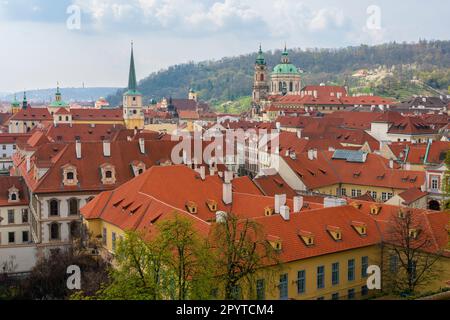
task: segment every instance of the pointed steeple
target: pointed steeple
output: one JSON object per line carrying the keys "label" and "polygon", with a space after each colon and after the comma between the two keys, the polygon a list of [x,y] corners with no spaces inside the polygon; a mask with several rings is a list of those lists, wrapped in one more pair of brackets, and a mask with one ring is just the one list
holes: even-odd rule
{"label": "pointed steeple", "polygon": [[134,57],[133,46],[133,42],[131,42],[131,51],[130,68],[129,73],[128,90],[131,91],[136,91],[137,89],[137,85],[135,68]]}
{"label": "pointed steeple", "polygon": [[24,91],[24,93],[22,105],[22,109],[26,109],[28,108],[28,104],[26,95],[26,91]]}
{"label": "pointed steeple", "polygon": [[59,86],[59,82],[57,82],[57,89],[55,95],[55,101],[59,102],[63,99],[62,98]]}
{"label": "pointed steeple", "polygon": [[256,61],[257,66],[258,65],[264,65],[266,64],[264,56],[262,50],[261,44],[260,44],[258,53]]}

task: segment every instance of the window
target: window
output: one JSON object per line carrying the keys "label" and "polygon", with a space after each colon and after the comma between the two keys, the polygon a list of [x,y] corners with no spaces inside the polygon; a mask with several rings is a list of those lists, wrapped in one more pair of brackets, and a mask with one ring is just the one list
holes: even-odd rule
{"label": "window", "polygon": [[78,215],[79,211],[78,204],[78,199],[74,198],[68,200],[69,210],[69,215]]}
{"label": "window", "polygon": [[335,293],[333,294],[332,295],[332,300],[339,300],[339,293]]}
{"label": "window", "polygon": [[107,244],[107,229],[105,228],[103,228],[102,233],[102,243],[105,247]]}
{"label": "window", "polygon": [[352,300],[355,299],[355,289],[349,289],[348,292],[348,300]]}
{"label": "window", "polygon": [[305,293],[306,289],[305,291],[306,287],[305,288],[306,283],[305,270],[300,270],[302,271],[298,271],[297,288],[298,295],[299,294]]}
{"label": "window", "polygon": [[8,241],[10,244],[15,243],[15,232],[9,232],[8,235]]}
{"label": "window", "polygon": [[112,171],[109,170],[105,172],[105,176],[107,179],[111,179],[112,177]]}
{"label": "window", "polygon": [[50,240],[59,240],[60,238],[60,227],[58,223],[52,223],[50,226]]}
{"label": "window", "polygon": [[391,273],[397,273],[398,271],[398,256],[396,254],[392,254],[389,258],[389,269]]}
{"label": "window", "polygon": [[49,203],[50,211],[50,216],[58,216],[59,214],[59,204],[58,200],[54,199],[52,201],[51,199]]}
{"label": "window", "polygon": [[357,196],[357,191],[354,189],[352,189],[351,193],[353,198]]}
{"label": "window", "polygon": [[365,285],[361,287],[361,296],[367,296],[368,294],[368,287]]}
{"label": "window", "polygon": [[27,231],[23,231],[22,234],[22,242],[24,243],[28,243],[29,241],[29,232]]}
{"label": "window", "polygon": [[66,179],[69,180],[73,180],[74,178],[74,173],[72,172],[67,172],[67,174]]}
{"label": "window", "polygon": [[348,281],[352,281],[355,280],[355,261],[354,259],[350,259],[349,261],[348,259]]}
{"label": "window", "polygon": [[392,198],[393,198],[393,194],[391,193],[389,193],[387,194],[388,200]]}
{"label": "window", "polygon": [[8,210],[8,224],[14,224],[15,222],[15,211],[13,210]]}
{"label": "window", "polygon": [[377,198],[377,192],[376,191],[372,191],[371,194],[372,198],[376,200]]}
{"label": "window", "polygon": [[360,197],[362,195],[362,191],[361,190],[357,190],[357,197]]}
{"label": "window", "polygon": [[115,251],[116,249],[116,233],[114,232],[112,232],[112,251]]}
{"label": "window", "polygon": [[388,200],[387,195],[387,193],[386,192],[382,192],[382,199],[383,201],[387,201]]}
{"label": "window", "polygon": [[434,177],[431,180],[431,189],[434,190],[438,190],[438,179]]}
{"label": "window", "polygon": [[257,300],[265,300],[265,280],[263,279],[258,279],[256,285],[256,292]]}
{"label": "window", "polygon": [[2,148],[4,150],[6,150],[6,145],[3,145]]}
{"label": "window", "polygon": [[413,261],[409,262],[408,270],[410,271],[408,272],[410,276],[412,282],[413,280],[413,283],[416,279],[416,267],[417,265],[415,261]]}
{"label": "window", "polygon": [[332,266],[332,285],[338,285],[339,283],[339,263],[333,263]]}
{"label": "window", "polygon": [[361,258],[361,275],[363,278],[367,277],[367,270],[369,266],[369,261],[368,256],[365,256]]}
{"label": "window", "polygon": [[28,223],[29,221],[28,209],[22,209],[22,221],[23,225],[24,223]]}
{"label": "window", "polygon": [[280,276],[279,291],[280,300],[287,300],[288,298],[288,274],[284,274]]}
{"label": "window", "polygon": [[321,266],[317,267],[317,288],[320,289],[324,288],[325,286],[325,268],[324,266]]}
{"label": "window", "polygon": [[242,298],[242,292],[241,287],[237,285],[237,286],[232,287],[231,292],[231,296],[232,294],[233,299],[237,300],[241,300]]}
{"label": "window", "polygon": [[342,188],[341,191],[341,195],[343,196],[347,196],[347,192],[346,188]]}
{"label": "window", "polygon": [[11,194],[11,201],[17,201],[17,194],[13,193],[15,194]]}

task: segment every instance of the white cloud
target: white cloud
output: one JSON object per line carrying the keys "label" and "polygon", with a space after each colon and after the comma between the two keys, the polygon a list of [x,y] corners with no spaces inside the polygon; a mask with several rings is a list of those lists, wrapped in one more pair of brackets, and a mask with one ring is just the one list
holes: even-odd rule
{"label": "white cloud", "polygon": [[332,28],[339,28],[343,27],[346,21],[345,15],[342,10],[334,8],[324,8],[317,11],[310,21],[309,24],[309,29],[312,31],[323,31]]}

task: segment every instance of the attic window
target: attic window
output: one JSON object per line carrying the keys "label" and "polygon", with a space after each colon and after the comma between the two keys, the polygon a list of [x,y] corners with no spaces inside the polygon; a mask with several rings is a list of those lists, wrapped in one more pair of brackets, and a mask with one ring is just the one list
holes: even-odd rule
{"label": "attic window", "polygon": [[410,238],[413,239],[417,239],[419,232],[419,230],[412,228],[411,230],[410,228],[408,233]]}
{"label": "attic window", "polygon": [[68,164],[62,167],[63,171],[63,184],[66,186],[74,186],[78,184],[77,175],[77,168],[74,166],[70,164]]}
{"label": "attic window", "polygon": [[340,228],[339,227],[331,226],[327,226],[327,230],[331,237],[336,241],[341,241],[342,239],[342,232]]}
{"label": "attic window", "polygon": [[187,209],[189,213],[194,214],[196,214],[198,212],[198,208],[196,203],[192,201],[188,201],[187,203],[186,201],[186,209]]}
{"label": "attic window", "polygon": [[211,212],[213,212],[217,211],[217,205],[218,207],[217,201],[209,199],[209,200],[206,201],[206,204],[208,208]]}
{"label": "attic window", "polygon": [[275,249],[277,251],[281,251],[282,249],[282,241],[279,237],[268,235],[267,238],[267,240],[274,250]]}
{"label": "attic window", "polygon": [[102,183],[105,184],[115,184],[116,182],[116,176],[115,167],[112,165],[108,164],[104,164],[99,168],[101,169]]}
{"label": "attic window", "polygon": [[381,206],[373,205],[372,205],[370,209],[370,213],[373,215],[378,215],[380,212],[382,208]]}
{"label": "attic window", "polygon": [[274,208],[270,207],[267,207],[263,210],[265,210],[264,213],[265,211],[265,216],[272,216],[274,213]]}
{"label": "attic window", "polygon": [[310,232],[301,230],[302,231],[299,231],[298,235],[300,238],[304,243],[307,247],[313,246],[315,244],[314,240],[315,240],[314,234]]}
{"label": "attic window", "polygon": [[360,177],[361,173],[359,170],[358,172],[354,172],[353,175],[354,178]]}
{"label": "attic window", "polygon": [[365,223],[353,221],[352,224],[352,226],[355,230],[360,236],[366,236],[367,234],[367,225]]}
{"label": "attic window", "polygon": [[398,213],[398,217],[401,219],[405,219],[406,215],[406,213],[402,210],[400,209]]}
{"label": "attic window", "polygon": [[[8,202],[16,202],[20,201],[19,192],[19,190],[14,186],[8,190],[9,193]],[[1,222],[1,218],[0,220]]]}
{"label": "attic window", "polygon": [[357,209],[361,209],[362,205],[362,204],[354,202],[350,204],[352,205],[352,206]]}

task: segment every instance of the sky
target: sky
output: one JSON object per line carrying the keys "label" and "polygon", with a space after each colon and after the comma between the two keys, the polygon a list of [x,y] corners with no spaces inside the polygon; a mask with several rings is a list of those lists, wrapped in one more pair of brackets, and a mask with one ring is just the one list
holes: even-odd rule
{"label": "sky", "polygon": [[134,42],[137,73],[139,79],[171,65],[193,61],[201,61],[255,52],[260,43],[264,50],[281,49],[286,42],[288,48],[343,47],[362,43],[372,45],[387,42],[417,41],[421,39],[449,40],[450,20],[450,1],[433,0],[275,0],[10,0],[0,0],[0,92],[8,92],[55,87],[58,81],[62,87],[97,86],[110,86],[125,87],[127,83],[130,43]]}

